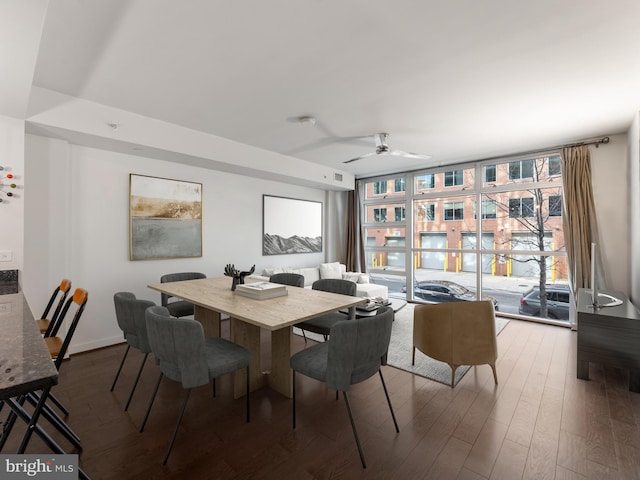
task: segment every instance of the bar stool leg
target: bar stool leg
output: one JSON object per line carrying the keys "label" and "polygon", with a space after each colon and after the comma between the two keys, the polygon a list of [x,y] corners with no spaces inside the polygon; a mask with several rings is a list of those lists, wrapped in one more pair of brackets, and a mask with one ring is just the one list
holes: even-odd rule
{"label": "bar stool leg", "polygon": [[29,422],[28,426],[17,453],[20,454],[24,453],[29,442],[33,432],[36,428],[38,420],[43,408],[51,387],[46,387],[43,392],[39,399]]}

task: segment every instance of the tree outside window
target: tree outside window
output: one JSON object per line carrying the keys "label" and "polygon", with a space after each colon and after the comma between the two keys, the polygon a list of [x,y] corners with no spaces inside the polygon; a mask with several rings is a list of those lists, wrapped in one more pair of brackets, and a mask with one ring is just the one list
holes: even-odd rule
{"label": "tree outside window", "polygon": [[529,159],[528,160],[524,160],[509,162],[509,180],[515,180],[527,178],[533,178],[533,160]]}
{"label": "tree outside window", "polygon": [[553,195],[548,197],[549,207],[549,216],[562,216],[562,195]]}
{"label": "tree outside window", "polygon": [[427,204],[422,206],[424,214],[424,220],[427,221],[435,221],[435,204]]}
{"label": "tree outside window", "polygon": [[534,217],[534,198],[509,198],[509,218]]}

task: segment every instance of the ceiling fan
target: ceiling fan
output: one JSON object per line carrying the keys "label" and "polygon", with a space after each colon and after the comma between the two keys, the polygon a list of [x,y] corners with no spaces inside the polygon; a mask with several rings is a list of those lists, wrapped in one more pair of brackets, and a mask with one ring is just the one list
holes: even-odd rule
{"label": "ceiling fan", "polygon": [[366,158],[376,156],[396,156],[406,158],[427,160],[431,158],[431,156],[418,154],[396,150],[390,150],[387,141],[389,134],[385,133],[377,133],[373,135],[376,146],[375,152],[365,154],[360,156],[343,162],[344,163],[349,163]]}

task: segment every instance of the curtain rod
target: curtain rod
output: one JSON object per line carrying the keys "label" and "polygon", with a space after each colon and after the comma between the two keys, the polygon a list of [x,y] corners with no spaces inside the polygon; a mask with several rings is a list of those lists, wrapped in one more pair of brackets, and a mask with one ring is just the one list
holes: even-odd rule
{"label": "curtain rod", "polygon": [[[610,141],[609,135],[596,140],[586,140],[579,142],[549,147],[541,149],[509,154],[464,162],[458,164],[454,163],[450,165],[459,165],[469,163],[475,163],[493,160],[499,160],[509,158],[518,157],[551,152],[551,151],[560,150],[564,148],[574,147],[586,145],[595,145],[597,149],[602,144],[608,144]],[[422,168],[408,171],[358,178],[355,180],[365,180],[392,175],[411,173],[418,172],[426,169]],[[440,167],[444,167],[448,165],[438,165]],[[438,166],[426,167],[427,168],[434,168]]]}
{"label": "curtain rod", "polygon": [[560,150],[564,148],[576,147],[580,146],[589,145],[595,145],[597,149],[600,144],[607,144],[610,142],[610,138],[606,136],[602,138],[597,140],[587,140],[579,142],[574,143],[555,146],[523,152],[518,153],[514,154],[510,154],[494,157],[487,158],[482,160],[476,160],[479,161],[484,161],[489,160],[502,159],[512,157],[527,156],[536,154],[545,153],[556,150]]}

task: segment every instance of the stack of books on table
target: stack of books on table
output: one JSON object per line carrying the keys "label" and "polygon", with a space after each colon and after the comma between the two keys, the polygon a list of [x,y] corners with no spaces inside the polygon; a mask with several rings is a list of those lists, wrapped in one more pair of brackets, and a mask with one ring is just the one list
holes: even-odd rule
{"label": "stack of books on table", "polygon": [[240,284],[236,286],[235,293],[246,297],[261,300],[287,295],[287,290],[285,285],[278,284],[267,282],[258,282],[254,283]]}

